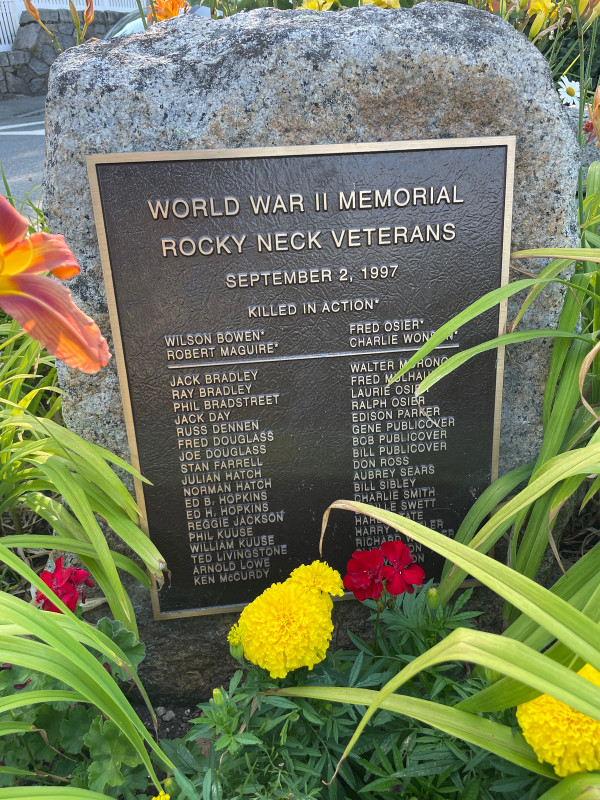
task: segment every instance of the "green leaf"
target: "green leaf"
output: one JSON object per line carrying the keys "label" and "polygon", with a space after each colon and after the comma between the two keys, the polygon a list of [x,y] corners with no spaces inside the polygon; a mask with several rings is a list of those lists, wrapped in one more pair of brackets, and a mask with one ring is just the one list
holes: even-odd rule
{"label": "green leaf", "polygon": [[[160,750],[114,681],[94,656],[69,633],[69,625],[81,631],[81,636],[85,641],[92,640],[99,649],[120,666],[125,666],[125,660],[117,655],[118,649],[98,631],[75,617],[54,594],[54,603],[63,608],[66,621],[59,615],[42,611],[13,596],[0,592],[0,618],[25,627],[28,633],[36,637],[39,641],[30,640],[23,637],[3,634],[0,625],[0,651],[9,663],[17,664],[53,676],[74,689],[118,724],[119,728],[132,744],[157,786],[158,782],[144,747],[144,741],[153,749],[162,762],[170,767],[168,760]],[[16,560],[35,585],[48,591],[39,577],[8,550],[4,547],[5,561]],[[106,640],[110,643],[110,649],[105,645]]]}
{"label": "green leaf", "polygon": [[[12,535],[3,537],[2,544],[12,549],[27,547],[40,548],[74,553],[76,555],[90,559],[94,557],[96,552],[92,544],[65,536],[55,536],[51,534],[27,534],[23,535]],[[148,577],[131,559],[117,552],[111,550],[110,553],[117,568],[128,572],[147,588],[150,584]],[[37,495],[31,494],[23,496],[23,503],[29,507],[52,524],[57,523],[59,519],[51,514],[43,513],[46,509],[37,502]],[[65,508],[61,506],[63,514],[70,516]],[[50,498],[44,498],[52,503],[56,503]],[[31,501],[36,496],[36,502]]]}
{"label": "green leaf", "polygon": [[58,787],[39,787],[35,785],[21,788],[19,787],[0,788],[0,800],[106,800],[106,795],[91,791],[64,786]]}
{"label": "green leaf", "polygon": [[562,338],[570,340],[577,339],[582,341],[589,347],[594,344],[594,337],[588,334],[577,334],[567,331],[547,329],[533,330],[519,331],[503,335],[479,344],[473,347],[457,353],[449,358],[439,366],[428,374],[418,386],[415,395],[422,395],[436,384],[444,377],[475,356],[487,351],[512,344],[525,342],[543,338]]}
{"label": "green leaf", "polygon": [[[529,292],[518,313],[510,325],[510,330],[514,330],[521,320],[528,309],[543,289],[546,284],[542,282],[533,286]],[[551,262],[543,269],[537,275],[538,280],[557,276],[561,272],[567,268],[573,261],[569,259],[559,259]]]}
{"label": "green leaf", "polygon": [[540,796],[539,800],[600,800],[600,775],[597,773],[585,773],[570,775],[564,778],[555,786]]}
{"label": "green leaf", "polygon": [[482,717],[457,710],[441,704],[406,696],[393,694],[382,697],[381,693],[371,690],[342,687],[292,687],[272,691],[278,695],[303,697],[370,707],[376,702],[378,707],[418,720],[470,743],[483,748],[536,773],[551,778],[556,778],[554,771],[547,766],[539,763],[537,758],[521,734],[515,734],[512,729]]}
{"label": "green leaf", "polygon": [[0,722],[0,736],[12,735],[10,734],[31,732],[36,730],[35,726],[32,724],[14,721],[15,722]]}
{"label": "green leaf", "polygon": [[[543,424],[545,430],[547,426],[558,382],[569,347],[569,341],[557,339],[554,343],[544,392],[543,415]],[[558,324],[559,329],[574,332],[581,313],[582,300],[580,291],[574,290],[566,293]],[[588,275],[574,275],[571,282],[575,285],[587,285],[590,279]]]}
{"label": "green leaf", "polygon": [[103,721],[99,715],[93,722],[83,740],[89,749],[92,761],[88,767],[89,785],[92,790],[102,792],[108,786],[115,787],[123,784],[123,775],[121,771],[123,765],[135,766],[139,765],[139,756],[129,742],[122,734],[118,726],[110,720]]}
{"label": "green leaf", "polygon": [[9,710],[14,710],[20,707],[42,703],[68,702],[71,703],[83,701],[84,697],[78,692],[58,690],[41,690],[37,691],[27,691],[17,694],[10,694],[9,696],[0,698],[0,713],[4,713]]}
{"label": "green leaf", "polygon": [[540,248],[520,251],[516,251],[511,254],[511,259],[534,258],[564,258],[570,261],[591,261],[596,263],[600,263],[600,249],[595,253],[593,249],[583,248],[564,248],[556,247],[554,248]]}
{"label": "green leaf", "polygon": [[83,706],[84,705],[77,705],[70,709],[66,717],[62,721],[60,726],[61,740],[61,748],[68,753],[75,754],[79,754],[84,744],[84,736],[88,733],[93,722],[97,719],[101,719],[96,709]]}
{"label": "green leaf", "polygon": [[534,278],[515,281],[490,292],[470,305],[438,329],[428,340],[402,367],[393,378],[392,382],[396,380],[403,374],[414,367],[419,361],[464,325],[518,292],[540,283],[544,284],[552,282],[554,278],[541,279]]}
{"label": "green leaf", "polygon": [[[600,650],[596,642],[600,642],[600,626],[566,602],[526,577],[486,556],[418,523],[382,509],[351,501],[338,501],[329,507],[323,518],[323,537],[331,508],[340,508],[377,519],[412,538],[452,561],[465,572],[469,573],[524,612],[564,643],[588,663],[600,668]],[[592,459],[598,455],[598,445],[590,445],[582,450],[560,456],[552,460],[564,463],[565,471],[561,477],[587,468],[587,460],[582,456],[587,448]]]}
{"label": "green leaf", "polygon": [[[568,599],[571,606],[581,610],[595,622],[600,621],[600,542],[583,557],[552,587],[551,592],[564,599]],[[536,694],[519,682],[508,678],[503,678],[461,702],[457,705],[464,710],[479,712],[501,710],[532,699]],[[548,646],[554,637],[524,614],[503,633],[503,636],[517,639],[540,651]],[[573,669],[578,669],[584,664],[582,659],[574,660],[572,652],[561,643],[556,643],[544,651],[546,656]]]}
{"label": "green leaf", "polygon": [[[600,444],[591,443],[584,448],[556,456],[548,461],[539,471],[536,478],[526,487],[507,503],[487,522],[470,542],[469,549],[487,551],[495,543],[506,528],[508,523],[512,522],[518,513],[530,507],[532,503],[543,495],[557,483],[573,475],[600,471],[600,465],[596,463],[600,458]],[[439,588],[441,602],[445,603],[463,581],[468,571],[459,567],[453,567]],[[343,507],[355,510],[355,506],[344,505]],[[405,519],[397,516],[396,520]],[[420,526],[425,531],[429,530]]]}
{"label": "green leaf", "polygon": [[[105,617],[100,620],[97,624],[97,629],[118,646],[120,650],[126,657],[129,665],[136,668],[144,658],[145,654],[145,647],[132,632],[125,628],[121,622]],[[116,666],[113,671],[116,677],[124,681],[130,679],[130,674]]]}
{"label": "green leaf", "polygon": [[237,733],[234,738],[238,744],[247,745],[255,745],[259,746],[262,744],[261,740],[256,735],[249,733]]}

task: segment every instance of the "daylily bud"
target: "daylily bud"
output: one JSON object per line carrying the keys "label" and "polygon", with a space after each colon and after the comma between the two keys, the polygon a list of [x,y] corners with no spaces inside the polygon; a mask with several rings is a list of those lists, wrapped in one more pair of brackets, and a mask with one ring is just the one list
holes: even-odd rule
{"label": "daylily bud", "polygon": [[587,21],[588,25],[590,23],[594,20],[600,15],[600,2],[594,2],[596,3],[592,3],[592,10],[590,15]]}
{"label": "daylily bud", "polygon": [[215,704],[215,705],[219,706],[223,705],[224,701],[224,698],[222,693],[220,689],[219,688],[215,688],[214,690],[213,688],[213,700]]}
{"label": "daylily bud", "polygon": [[535,17],[530,29],[529,34],[529,39],[533,41],[537,35],[542,29],[546,21],[546,17],[543,12],[539,12]]}
{"label": "daylily bud", "polygon": [[428,606],[431,610],[435,610],[439,607],[440,603],[440,599],[438,591],[436,587],[430,587],[426,593],[426,601]]}
{"label": "daylily bud", "polygon": [[78,36],[80,33],[80,22],[78,13],[74,4],[73,0],[69,0],[69,7],[73,22],[78,33]]}
{"label": "daylily bud", "polygon": [[28,12],[36,21],[40,22],[40,17],[39,13],[37,9],[30,0],[24,0],[25,7]]}

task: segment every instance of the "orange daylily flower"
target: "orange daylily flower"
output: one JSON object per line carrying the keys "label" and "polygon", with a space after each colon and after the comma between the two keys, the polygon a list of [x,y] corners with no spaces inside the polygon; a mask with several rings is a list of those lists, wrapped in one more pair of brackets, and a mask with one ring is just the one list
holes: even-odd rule
{"label": "orange daylily flower", "polygon": [[600,86],[598,86],[595,92],[593,106],[587,105],[588,113],[590,118],[588,122],[584,123],[583,132],[590,134],[586,142],[586,144],[590,142],[597,137],[598,141],[596,146],[600,148]]}
{"label": "orange daylily flower", "polygon": [[26,237],[29,222],[0,194],[0,307],[17,321],[29,335],[43,344],[49,352],[70,366],[88,374],[96,373],[111,357],[107,344],[96,324],[74,304],[70,291],[44,274],[50,271],[56,278],[66,279],[78,274],[81,269],[62,236],[39,233]]}
{"label": "orange daylily flower", "polygon": [[147,19],[148,24],[153,23],[153,17],[152,6],[156,14],[156,19],[158,22],[178,16],[183,11],[184,15],[189,9],[190,5],[187,0],[151,0],[151,9]]}

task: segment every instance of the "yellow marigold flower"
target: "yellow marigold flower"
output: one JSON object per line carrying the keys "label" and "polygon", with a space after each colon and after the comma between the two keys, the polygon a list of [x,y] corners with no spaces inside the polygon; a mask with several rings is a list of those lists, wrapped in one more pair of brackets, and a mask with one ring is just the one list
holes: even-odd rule
{"label": "yellow marigold flower", "polygon": [[[312,590],[316,590],[327,595],[337,595],[342,596],[344,592],[343,584],[340,573],[332,568],[326,563],[318,561],[314,561],[311,565],[302,565],[292,571],[289,580],[298,583],[307,589]],[[330,599],[329,603],[331,607]]]}
{"label": "yellow marigold flower", "polygon": [[239,622],[245,656],[247,660],[269,671],[272,678],[283,678],[292,670],[305,666],[310,669],[324,659],[333,629],[330,606],[318,592],[306,588],[294,580],[288,580],[283,583],[274,583],[242,611]]}
{"label": "yellow marigold flower", "polygon": [[[574,773],[591,771],[600,769],[600,722],[589,717],[547,694],[543,694],[536,698],[517,707],[517,719],[526,740],[533,749],[541,763],[545,761],[552,764],[557,775],[563,777]],[[577,673],[594,684],[600,687],[600,673],[590,665],[586,665]]]}

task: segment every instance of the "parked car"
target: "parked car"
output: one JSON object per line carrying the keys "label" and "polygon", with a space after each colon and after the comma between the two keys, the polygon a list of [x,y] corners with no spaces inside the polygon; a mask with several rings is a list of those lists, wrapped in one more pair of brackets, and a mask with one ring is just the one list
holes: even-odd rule
{"label": "parked car", "polygon": [[[105,34],[104,39],[111,39],[123,37],[142,32],[144,28],[139,12],[136,10],[127,14],[123,17]],[[208,6],[198,5],[192,5],[188,13],[207,17],[211,17],[211,11]],[[217,16],[222,16],[222,12],[217,10]]]}

